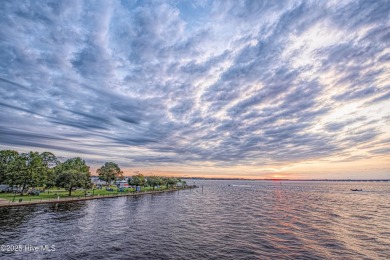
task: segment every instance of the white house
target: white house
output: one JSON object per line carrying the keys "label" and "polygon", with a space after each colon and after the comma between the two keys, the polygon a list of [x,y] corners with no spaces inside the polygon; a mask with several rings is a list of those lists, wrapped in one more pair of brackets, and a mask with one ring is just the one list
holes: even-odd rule
{"label": "white house", "polygon": [[124,179],[125,180],[120,180],[115,182],[116,185],[120,188],[125,188],[129,187],[128,182],[128,181]]}
{"label": "white house", "polygon": [[107,185],[107,182],[100,180],[98,176],[91,176],[91,180],[92,184],[99,185]]}

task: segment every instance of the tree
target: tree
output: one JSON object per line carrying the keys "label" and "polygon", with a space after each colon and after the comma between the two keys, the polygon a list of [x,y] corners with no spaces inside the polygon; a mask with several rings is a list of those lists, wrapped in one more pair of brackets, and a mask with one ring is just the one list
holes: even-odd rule
{"label": "tree", "polygon": [[89,188],[91,185],[89,166],[86,165],[85,161],[78,157],[74,158],[68,160],[63,163],[58,165],[55,169],[57,176],[56,180],[56,184],[58,187],[62,187],[69,191],[69,196],[71,196],[72,188]]}
{"label": "tree", "polygon": [[40,154],[40,155],[42,159],[43,163],[47,168],[47,173],[45,185],[47,189],[48,188],[55,186],[56,182],[57,175],[56,174],[55,167],[59,165],[61,163],[60,162],[54,154],[50,152],[44,152]]}
{"label": "tree", "polygon": [[168,189],[171,185],[171,187],[177,184],[180,181],[176,178],[172,177],[164,177],[164,180],[163,178],[164,183]]}
{"label": "tree", "polygon": [[80,172],[76,170],[67,170],[60,172],[57,177],[57,186],[65,188],[70,193],[67,195],[71,196],[72,189],[77,187],[80,188],[84,187],[84,185],[87,181],[87,175],[84,173]]}
{"label": "tree", "polygon": [[14,172],[15,170],[14,177],[16,174],[16,184],[21,187],[21,196],[24,192],[28,187],[35,187],[43,185],[45,183],[47,172],[47,168],[44,164],[43,161],[38,152],[30,152],[28,153],[22,153],[15,162],[15,166],[17,167],[13,167]]}
{"label": "tree", "polygon": [[41,159],[42,157],[43,164],[49,168],[53,168],[57,166],[60,162],[54,154],[50,152],[44,152],[40,154]]}
{"label": "tree", "polygon": [[159,182],[158,177],[154,176],[149,176],[148,178],[147,176],[147,181],[146,181],[149,186],[154,188],[152,189],[155,190],[155,186],[160,185],[158,184]]}
{"label": "tree", "polygon": [[112,162],[106,162],[101,168],[96,171],[99,176],[99,179],[108,182],[106,183],[110,183],[113,181],[117,179],[123,179],[123,173],[117,164]]}
{"label": "tree", "polygon": [[131,177],[132,178],[128,180],[129,185],[135,186],[137,188],[139,186],[144,186],[145,184],[145,179],[143,175],[139,173],[138,174]]}
{"label": "tree", "polygon": [[51,168],[47,169],[47,174],[45,184],[45,188],[50,188],[56,185],[57,173],[55,170],[55,168]]}
{"label": "tree", "polygon": [[9,179],[9,174],[12,168],[12,164],[16,161],[19,156],[19,154],[17,151],[9,150],[1,150],[0,153],[0,184],[9,182],[8,177]]}
{"label": "tree", "polygon": [[157,186],[162,186],[164,183],[164,178],[159,176],[158,176],[156,180]]}

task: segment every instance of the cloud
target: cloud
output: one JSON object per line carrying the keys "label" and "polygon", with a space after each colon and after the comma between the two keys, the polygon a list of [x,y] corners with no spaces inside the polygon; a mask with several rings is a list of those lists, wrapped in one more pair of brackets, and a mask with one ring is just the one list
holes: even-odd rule
{"label": "cloud", "polygon": [[376,154],[380,154],[384,155],[382,154],[388,154],[386,155],[390,154],[390,148],[388,147],[384,147],[386,148],[381,148],[372,150],[369,152]]}
{"label": "cloud", "polygon": [[[102,1],[4,1],[0,9],[0,127],[2,148],[44,149],[77,153],[94,162],[101,162],[111,157],[126,166],[147,165],[151,166],[174,165],[193,167],[206,164],[214,166],[269,165],[327,158],[336,154],[346,161],[388,153],[382,146],[390,134],[385,118],[389,116],[389,109],[382,109],[389,98],[388,53],[389,32],[387,15],[390,8],[388,1],[356,1],[341,3],[311,3],[304,1],[279,2],[243,1],[205,2],[201,4],[165,1],[142,2]],[[352,147],[362,154],[350,155]]]}

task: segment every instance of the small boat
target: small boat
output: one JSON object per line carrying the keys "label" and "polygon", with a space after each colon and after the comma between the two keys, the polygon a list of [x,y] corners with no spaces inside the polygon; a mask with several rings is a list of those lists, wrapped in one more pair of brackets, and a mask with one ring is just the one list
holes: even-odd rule
{"label": "small boat", "polygon": [[351,191],[364,191],[361,189],[351,189]]}

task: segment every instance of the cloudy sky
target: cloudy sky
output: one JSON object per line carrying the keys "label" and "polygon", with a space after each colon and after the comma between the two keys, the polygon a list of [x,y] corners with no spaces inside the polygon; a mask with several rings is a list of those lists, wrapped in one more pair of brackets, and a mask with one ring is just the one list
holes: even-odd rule
{"label": "cloudy sky", "polygon": [[191,1],[69,1],[25,1],[1,0],[0,9],[0,149],[51,151],[63,159],[80,156],[92,166],[92,172],[106,161],[115,161],[128,174],[135,172],[191,176],[267,178],[272,177],[301,178],[390,178],[390,1]]}

